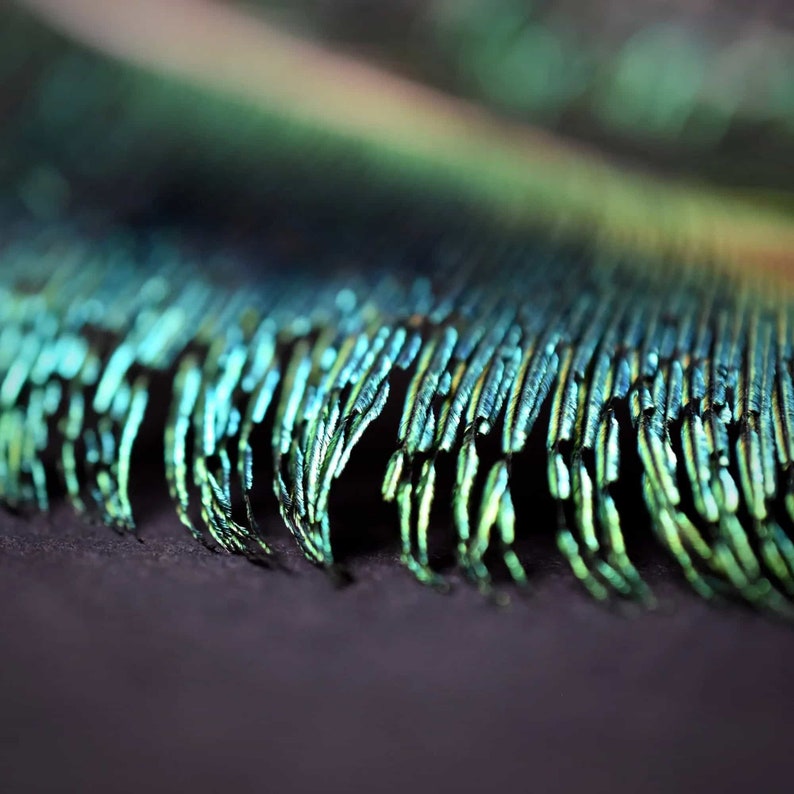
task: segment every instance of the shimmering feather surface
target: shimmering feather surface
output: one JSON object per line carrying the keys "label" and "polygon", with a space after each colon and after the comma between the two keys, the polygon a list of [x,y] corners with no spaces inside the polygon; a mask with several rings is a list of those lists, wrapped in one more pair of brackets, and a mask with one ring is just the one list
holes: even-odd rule
{"label": "shimmering feather surface", "polygon": [[[545,531],[555,531],[559,553],[592,596],[654,600],[638,569],[633,539],[649,537],[669,554],[693,588],[705,598],[728,594],[777,613],[788,613],[794,586],[792,463],[794,457],[793,300],[745,267],[725,268],[705,251],[682,251],[573,234],[569,223],[563,238],[553,224],[503,225],[470,205],[421,196],[425,183],[404,181],[387,202],[327,168],[339,149],[313,149],[322,135],[313,133],[293,146],[286,170],[263,155],[260,119],[240,150],[218,151],[212,124],[230,128],[212,102],[195,137],[181,138],[162,122],[161,104],[175,94],[111,69],[94,73],[91,59],[57,41],[58,69],[36,55],[24,69],[37,89],[20,102],[2,138],[16,157],[3,182],[0,221],[0,497],[10,507],[47,509],[63,493],[75,508],[123,531],[135,530],[134,481],[151,462],[135,456],[143,436],[160,435],[166,484],[177,517],[199,541],[261,560],[273,555],[267,534],[256,521],[264,497],[273,499],[300,550],[316,565],[336,565],[331,497],[351,458],[371,433],[379,433],[389,458],[356,486],[379,491],[392,508],[401,561],[424,584],[445,585],[432,550],[431,528],[442,525],[452,532],[458,567],[486,593],[505,575],[524,588],[533,578],[521,539]],[[226,208],[217,173],[240,177],[240,162],[271,166]],[[161,201],[199,183],[198,196],[180,200],[214,220],[203,230]],[[64,85],[75,89],[88,79],[85,109],[64,100]],[[552,526],[533,502],[554,502]],[[351,530],[363,539],[371,529],[363,514]]]}
{"label": "shimmering feather surface", "polygon": [[[386,469],[362,484],[393,504],[403,563],[423,582],[441,584],[427,548],[433,506],[441,502],[455,534],[458,564],[486,591],[496,563],[521,586],[528,580],[515,538],[544,529],[515,507],[517,491],[547,491],[558,504],[558,550],[595,598],[617,595],[652,600],[624,539],[625,525],[643,525],[678,563],[686,579],[703,597],[728,592],[775,611],[784,611],[794,585],[791,478],[793,425],[791,303],[765,296],[713,269],[600,255],[569,245],[512,240],[479,228],[474,252],[462,229],[430,221],[404,238],[371,221],[357,230],[333,228],[322,245],[311,228],[302,231],[315,241],[305,256],[260,247],[248,256],[194,249],[178,232],[108,234],[88,245],[76,230],[15,224],[3,247],[0,304],[0,492],[6,504],[47,509],[54,492],[64,491],[75,507],[125,531],[135,527],[129,484],[137,475],[130,463],[137,437],[150,424],[162,429],[167,483],[178,516],[195,536],[229,551],[268,556],[268,537],[257,525],[251,496],[271,491],[296,542],[310,561],[331,566],[335,556],[328,500],[355,447],[388,405],[403,406],[392,426],[378,425],[391,438],[392,453]],[[614,491],[627,471],[640,473],[644,514],[622,509]],[[517,482],[512,470],[535,440],[544,445],[547,467]],[[270,430],[269,446],[251,445],[252,433],[265,422]],[[452,463],[455,482],[440,488],[436,469]]]}

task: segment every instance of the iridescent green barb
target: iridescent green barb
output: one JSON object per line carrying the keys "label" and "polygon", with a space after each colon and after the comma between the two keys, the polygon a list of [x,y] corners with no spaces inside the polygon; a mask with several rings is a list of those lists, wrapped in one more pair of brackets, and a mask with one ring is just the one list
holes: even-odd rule
{"label": "iridescent green barb", "polygon": [[[447,581],[435,547],[435,529],[451,530],[459,571],[489,595],[502,578],[526,588],[535,570],[524,541],[545,528],[547,501],[559,552],[592,596],[654,602],[635,544],[645,534],[664,549],[702,597],[737,596],[762,609],[788,615],[794,590],[794,355],[790,277],[792,227],[785,213],[669,183],[653,182],[468,105],[298,41],[240,14],[197,2],[193,8],[223,27],[228,69],[214,69],[216,26],[198,23],[179,49],[170,45],[193,15],[166,12],[154,44],[105,19],[107,39],[142,68],[109,63],[15,13],[4,19],[0,73],[12,113],[1,128],[0,221],[0,501],[11,507],[47,510],[60,493],[79,511],[125,532],[135,530],[137,484],[152,466],[150,439],[160,435],[167,489],[179,520],[202,543],[258,560],[273,559],[276,545],[258,518],[263,497],[273,498],[299,549],[314,564],[335,570],[340,552],[332,505],[337,483],[365,441],[376,434],[387,454],[358,484],[394,506],[394,535],[402,562],[420,582],[443,588]],[[366,542],[370,530],[364,518],[349,528]]]}
{"label": "iridescent green barb", "polygon": [[[87,248],[78,234],[23,224],[3,248],[0,302],[0,493],[7,504],[45,509],[57,488],[52,463],[57,458],[61,485],[76,509],[126,531],[135,527],[129,489],[137,473],[130,463],[138,434],[153,423],[154,382],[165,373],[172,390],[164,431],[166,477],[179,517],[196,537],[227,550],[257,556],[272,554],[253,508],[266,469],[285,523],[308,559],[327,567],[335,563],[328,499],[359,441],[388,405],[401,399],[393,384],[405,384],[402,415],[390,429],[394,450],[383,478],[383,498],[395,503],[404,565],[422,582],[443,585],[428,544],[435,503],[449,508],[460,568],[487,593],[498,559],[518,586],[530,579],[514,541],[536,528],[514,499],[517,491],[542,488],[537,470],[529,482],[516,481],[513,471],[535,439],[545,439],[548,490],[559,506],[558,547],[583,585],[598,599],[619,596],[653,602],[624,538],[624,526],[645,522],[703,597],[733,593],[760,607],[783,613],[794,590],[792,466],[792,305],[786,298],[773,302],[714,271],[609,260],[573,248],[479,233],[480,254],[473,257],[460,230],[442,227],[413,235],[409,243],[365,227],[318,249],[338,255],[345,242],[377,238],[380,254],[350,270],[323,261],[291,262],[288,276],[272,251],[256,263],[192,253],[178,235],[112,236]],[[627,470],[639,470],[647,517],[622,508],[615,490]],[[251,438],[257,426],[272,422],[271,462]],[[442,487],[436,471],[446,458],[455,467],[454,483]],[[491,436],[499,446],[495,458],[480,451]]]}

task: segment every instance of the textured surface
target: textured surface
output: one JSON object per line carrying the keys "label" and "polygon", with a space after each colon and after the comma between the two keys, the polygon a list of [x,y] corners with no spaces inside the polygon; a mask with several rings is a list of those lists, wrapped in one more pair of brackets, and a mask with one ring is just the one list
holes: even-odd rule
{"label": "textured surface", "polygon": [[[578,579],[600,601],[613,595],[650,603],[654,597],[638,572],[634,537],[653,539],[675,559],[692,587],[705,598],[732,594],[771,612],[790,614],[794,582],[794,495],[794,310],[785,292],[767,297],[759,285],[737,282],[705,264],[619,256],[604,250],[524,239],[429,218],[422,225],[385,214],[340,213],[323,222],[306,204],[296,203],[297,223],[283,206],[263,214],[269,225],[243,255],[232,242],[202,250],[196,232],[66,231],[37,223],[8,224],[10,241],[0,255],[0,501],[47,512],[54,494],[65,492],[75,509],[123,530],[136,527],[136,484],[152,467],[139,457],[147,438],[180,519],[198,540],[261,559],[270,540],[257,524],[258,505],[274,492],[284,521],[307,558],[326,567],[338,562],[331,502],[350,461],[372,438],[387,457],[370,461],[356,500],[380,494],[398,516],[402,561],[421,582],[445,585],[432,564],[431,524],[442,523],[454,530],[454,550],[461,569],[487,591],[493,575],[504,569],[519,586],[532,579],[518,545],[531,534],[533,517],[556,512],[557,546]],[[356,545],[368,542],[369,528],[355,525]]]}
{"label": "textured surface", "polygon": [[645,572],[668,608],[638,618],[614,613],[589,601],[555,562],[549,562],[536,595],[505,610],[492,607],[471,588],[457,587],[446,597],[419,586],[383,551],[353,562],[359,581],[341,591],[284,546],[291,574],[263,571],[241,559],[214,555],[187,539],[168,511],[147,523],[141,542],[80,523],[64,509],[34,523],[0,514],[0,772],[7,794],[38,792],[295,791],[471,792],[500,790],[557,792],[790,791],[790,710],[794,697],[794,634],[786,627],[741,609],[720,610],[701,602],[656,565]]}

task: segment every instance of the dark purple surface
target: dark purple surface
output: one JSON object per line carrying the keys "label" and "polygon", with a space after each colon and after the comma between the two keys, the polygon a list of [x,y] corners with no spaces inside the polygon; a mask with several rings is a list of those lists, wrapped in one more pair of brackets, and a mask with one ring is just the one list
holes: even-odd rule
{"label": "dark purple surface", "polygon": [[550,563],[535,594],[500,610],[463,584],[445,596],[416,585],[384,551],[354,562],[357,583],[342,589],[289,553],[285,571],[270,571],[204,550],[185,536],[167,512],[145,523],[142,542],[82,523],[62,507],[50,518],[21,519],[0,513],[0,789],[4,792],[371,792],[586,791],[590,792],[791,791],[794,630],[740,608],[716,609],[688,595],[661,570],[650,574],[667,607],[652,614],[615,612],[590,602],[559,563]]}

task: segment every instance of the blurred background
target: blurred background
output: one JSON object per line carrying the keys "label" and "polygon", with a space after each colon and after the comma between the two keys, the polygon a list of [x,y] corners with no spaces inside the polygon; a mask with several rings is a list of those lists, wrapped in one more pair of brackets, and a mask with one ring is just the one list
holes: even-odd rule
{"label": "blurred background", "polygon": [[271,19],[295,31],[311,35],[453,93],[478,101],[509,117],[535,123],[632,158],[693,172],[717,181],[791,188],[794,132],[794,6],[786,0],[644,0],[638,3],[615,0],[395,0],[386,3],[361,0],[299,0],[295,2],[263,2],[255,4]]}
{"label": "blurred background", "polygon": [[[56,207],[73,181],[88,178],[94,195],[121,173],[134,196],[136,182],[188,179],[197,186],[203,179],[244,191],[259,179],[254,164],[274,169],[277,160],[289,156],[292,175],[306,171],[307,152],[318,162],[325,156],[339,172],[358,168],[355,135],[382,122],[397,140],[418,145],[424,130],[409,119],[433,115],[442,97],[457,97],[488,111],[492,120],[511,123],[509,136],[522,127],[549,132],[565,145],[583,146],[621,164],[709,185],[791,212],[794,175],[794,7],[785,0],[650,0],[628,3],[617,0],[263,0],[234,2],[175,0],[129,4],[91,0],[27,0],[0,8],[0,111],[4,124],[0,165],[39,210]],[[323,101],[311,95],[313,73],[341,92],[336,100],[330,92],[314,138],[284,120],[290,109]],[[194,79],[190,87],[159,78],[169,55],[157,33],[173,29],[174,57]],[[353,144],[325,155],[317,133],[335,123],[354,126]],[[385,71],[368,72],[359,92],[347,64],[327,59],[328,49]],[[118,41],[143,71],[127,69],[94,52],[118,51]],[[238,22],[207,48],[224,10]],[[482,146],[451,163],[458,170],[487,155]],[[415,82],[438,91],[418,100],[410,88]],[[280,59],[306,65],[305,75],[280,66]],[[300,48],[304,39],[325,47],[307,56]],[[404,124],[377,121],[392,107]],[[459,131],[467,125],[457,106],[452,113]],[[410,82],[389,83],[388,73],[407,78]],[[267,39],[273,31],[298,37]],[[195,89],[216,81],[210,93]],[[181,17],[191,24],[163,24]]]}

